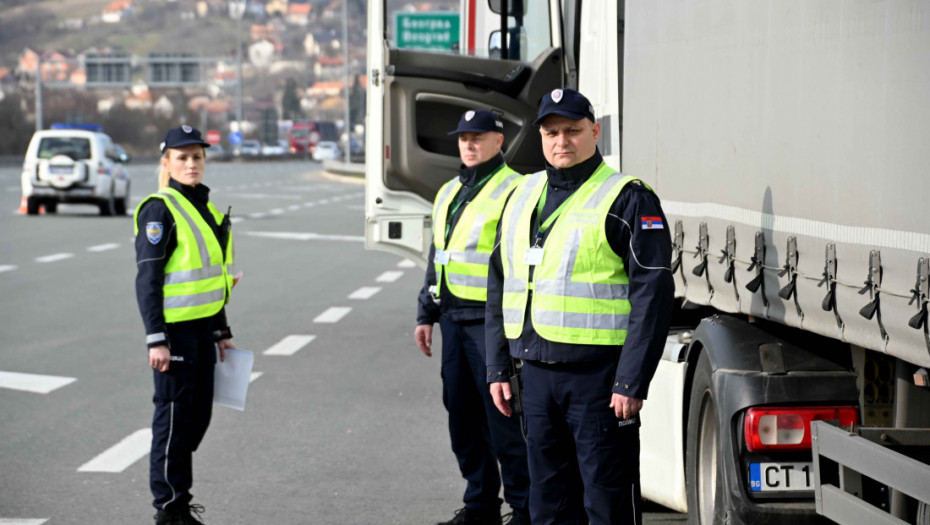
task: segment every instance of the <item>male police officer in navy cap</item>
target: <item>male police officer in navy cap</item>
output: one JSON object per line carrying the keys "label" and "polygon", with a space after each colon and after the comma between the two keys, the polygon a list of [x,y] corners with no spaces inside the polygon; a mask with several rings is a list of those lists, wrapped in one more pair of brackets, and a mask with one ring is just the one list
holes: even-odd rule
{"label": "male police officer in navy cap", "polygon": [[485,382],[485,329],[484,324],[488,262],[493,247],[498,221],[506,199],[520,175],[506,165],[501,152],[504,137],[502,120],[489,110],[470,110],[463,114],[456,129],[448,134],[457,134],[461,163],[459,176],[441,187],[436,196],[433,212],[433,238],[425,283],[420,293],[415,341],[425,356],[431,356],[432,326],[438,320],[442,333],[442,357],[443,401],[447,411],[452,448],[467,484],[463,498],[465,506],[440,525],[499,525],[502,520],[499,493],[503,481],[504,498],[512,509],[510,525],[530,524],[527,509],[529,487],[525,444],[518,419],[505,417],[495,408]]}
{"label": "male police officer in navy cap", "polygon": [[557,88],[542,99],[535,124],[540,128],[546,170],[524,177],[511,194],[499,224],[498,242],[490,261],[487,306],[487,376],[494,402],[504,415],[513,414],[513,392],[508,381],[512,359],[522,360],[523,410],[526,426],[530,478],[530,512],[533,525],[568,524],[641,524],[639,472],[639,413],[663,350],[671,315],[674,286],[670,269],[671,241],[658,197],[645,183],[607,167],[596,145],[601,131],[589,100],[577,91]]}

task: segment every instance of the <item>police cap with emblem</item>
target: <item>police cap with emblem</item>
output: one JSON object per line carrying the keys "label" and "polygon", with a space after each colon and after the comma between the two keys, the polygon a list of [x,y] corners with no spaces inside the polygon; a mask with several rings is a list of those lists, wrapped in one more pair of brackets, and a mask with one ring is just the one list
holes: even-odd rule
{"label": "police cap with emblem", "polygon": [[489,110],[469,110],[463,114],[458,124],[457,129],[448,133],[449,135],[468,132],[477,133],[481,133],[493,131],[503,133],[504,129],[502,120]]}
{"label": "police cap with emblem", "polygon": [[203,139],[199,130],[188,125],[184,125],[169,130],[160,145],[160,150],[163,154],[168,148],[177,148],[194,144],[198,144],[204,147],[210,147],[210,144]]}
{"label": "police cap with emblem", "polygon": [[596,123],[593,107],[588,99],[583,95],[577,91],[572,89],[555,89],[543,97],[539,105],[538,116],[532,125],[537,126],[548,116],[554,114],[559,115],[574,120],[580,120],[586,118]]}

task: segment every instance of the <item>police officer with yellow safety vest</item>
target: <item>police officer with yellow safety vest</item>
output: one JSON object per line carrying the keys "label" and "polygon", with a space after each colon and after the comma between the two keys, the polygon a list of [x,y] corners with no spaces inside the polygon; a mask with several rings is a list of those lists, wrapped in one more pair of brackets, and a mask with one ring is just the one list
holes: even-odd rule
{"label": "police officer with yellow safety vest", "polygon": [[431,356],[433,323],[439,321],[442,334],[442,357],[443,401],[449,415],[448,422],[452,448],[467,484],[463,499],[465,506],[457,511],[452,519],[439,525],[499,525],[502,520],[499,493],[503,482],[504,498],[512,509],[509,525],[530,524],[527,510],[529,485],[524,438],[518,421],[502,416],[493,405],[485,380],[485,328],[484,324],[488,262],[494,243],[498,222],[505,202],[520,175],[506,165],[501,152],[503,137],[503,122],[488,109],[465,112],[453,134],[457,134],[462,165],[459,176],[442,186],[436,196],[433,211],[433,237],[425,283],[420,293],[415,341],[425,356]]}
{"label": "police officer with yellow safety vest", "polygon": [[491,258],[488,283],[487,320],[487,376],[494,402],[503,414],[512,415],[515,394],[508,381],[512,359],[522,360],[522,407],[527,429],[528,462],[531,480],[530,509],[533,525],[570,524],[641,524],[639,472],[639,413],[661,356],[672,312],[674,285],[670,269],[671,241],[659,199],[647,184],[606,166],[596,145],[601,132],[590,102],[576,90],[556,89],[542,98],[536,122],[541,132],[546,170],[524,177],[511,194],[499,224],[499,244]]}
{"label": "police officer with yellow safety vest", "polygon": [[233,253],[229,214],[223,214],[208,200],[209,188],[203,184],[206,143],[198,130],[186,125],[168,131],[162,143],[158,191],[140,202],[135,214],[135,241],[138,271],[136,281],[137,300],[145,327],[150,367],[154,369],[154,410],[150,464],[150,482],[157,525],[201,523],[194,515],[204,511],[201,505],[191,504],[192,454],[198,447],[210,423],[214,391],[214,368],[218,354],[224,361],[226,350],[234,347],[224,308],[233,285]]}

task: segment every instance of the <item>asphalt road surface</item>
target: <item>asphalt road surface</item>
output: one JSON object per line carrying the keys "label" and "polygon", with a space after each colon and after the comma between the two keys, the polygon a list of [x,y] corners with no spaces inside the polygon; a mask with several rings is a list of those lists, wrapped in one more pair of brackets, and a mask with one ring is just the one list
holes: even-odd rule
{"label": "asphalt road surface", "polygon": [[[237,348],[254,352],[255,359],[245,412],[215,405],[211,427],[194,459],[194,500],[207,508],[203,518],[208,524],[432,524],[460,508],[463,485],[450,449],[441,394],[438,357],[424,358],[413,342],[416,297],[424,272],[395,255],[363,250],[364,192],[358,180],[325,175],[317,162],[208,164],[205,183],[213,189],[211,199],[222,211],[232,205],[238,269],[245,273],[226,308]],[[132,217],[100,217],[94,205],[60,205],[57,214],[26,216],[15,213],[20,203],[19,168],[0,168],[0,525],[151,523],[153,511],[147,482],[152,380],[134,293],[135,268]],[[133,206],[156,188],[155,165],[131,164]],[[687,517],[647,505],[646,524],[683,523]]]}

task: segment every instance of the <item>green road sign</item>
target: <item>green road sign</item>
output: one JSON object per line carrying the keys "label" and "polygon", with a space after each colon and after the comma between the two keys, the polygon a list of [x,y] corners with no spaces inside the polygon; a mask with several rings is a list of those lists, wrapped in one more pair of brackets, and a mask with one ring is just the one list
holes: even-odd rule
{"label": "green road sign", "polygon": [[443,51],[449,52],[458,48],[459,38],[460,18],[458,13],[442,12],[395,12],[395,35],[397,48]]}

